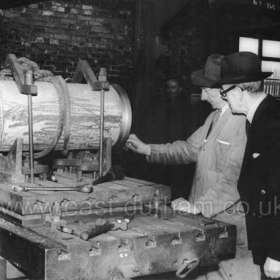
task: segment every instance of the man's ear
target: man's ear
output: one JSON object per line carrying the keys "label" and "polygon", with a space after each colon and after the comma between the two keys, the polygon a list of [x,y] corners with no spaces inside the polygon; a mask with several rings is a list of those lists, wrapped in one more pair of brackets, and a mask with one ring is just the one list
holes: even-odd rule
{"label": "man's ear", "polygon": [[239,88],[238,87],[239,93],[239,101],[242,101],[244,97],[244,91]]}

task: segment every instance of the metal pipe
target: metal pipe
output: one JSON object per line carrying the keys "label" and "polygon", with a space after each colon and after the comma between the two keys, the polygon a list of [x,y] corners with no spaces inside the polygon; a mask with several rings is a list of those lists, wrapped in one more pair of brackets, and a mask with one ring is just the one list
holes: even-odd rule
{"label": "metal pipe", "polygon": [[103,150],[104,132],[104,102],[105,96],[103,88],[100,92],[100,135],[99,152],[99,176],[100,178],[103,174]]}
{"label": "metal pipe", "polygon": [[7,270],[6,268],[7,266],[7,262],[4,258],[0,257],[0,279],[4,280],[8,279],[6,278],[7,274]]}
{"label": "metal pipe", "polygon": [[[30,175],[30,183],[33,184],[34,182],[34,164],[33,145],[33,122],[32,103],[32,95],[30,94],[28,94],[28,121],[29,141],[29,155]],[[32,85],[33,83],[33,75],[32,71],[28,70],[25,74],[25,84],[28,85]]]}
{"label": "metal pipe", "polygon": [[104,131],[104,110],[105,96],[104,85],[103,83],[107,81],[107,73],[105,68],[101,68],[99,74],[98,80],[101,82],[100,101],[100,133],[99,152],[99,176],[100,178],[103,174],[103,151]]}

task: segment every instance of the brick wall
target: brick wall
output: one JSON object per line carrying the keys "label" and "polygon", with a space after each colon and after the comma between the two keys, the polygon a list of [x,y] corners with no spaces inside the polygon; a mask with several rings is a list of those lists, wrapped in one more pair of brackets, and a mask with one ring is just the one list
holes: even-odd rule
{"label": "brick wall", "polygon": [[13,53],[18,57],[26,57],[36,62],[41,69],[46,69],[51,71],[57,75],[62,75],[64,78],[71,77],[80,58],[88,61],[97,75],[101,66],[107,68],[108,77],[110,82],[124,83],[129,80],[133,72],[133,55],[135,7],[135,0],[69,0],[67,1],[46,1],[6,10],[0,10],[0,62],[2,65],[6,58],[8,53]]}

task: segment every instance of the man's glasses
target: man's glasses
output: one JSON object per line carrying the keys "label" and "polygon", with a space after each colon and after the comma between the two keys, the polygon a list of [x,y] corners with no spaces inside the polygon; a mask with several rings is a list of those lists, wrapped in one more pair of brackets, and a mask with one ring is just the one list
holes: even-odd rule
{"label": "man's glasses", "polygon": [[222,88],[220,91],[220,95],[224,98],[228,97],[227,96],[227,93],[234,89],[235,87],[236,89],[236,85],[232,85],[234,86],[231,86],[228,88],[224,90]]}

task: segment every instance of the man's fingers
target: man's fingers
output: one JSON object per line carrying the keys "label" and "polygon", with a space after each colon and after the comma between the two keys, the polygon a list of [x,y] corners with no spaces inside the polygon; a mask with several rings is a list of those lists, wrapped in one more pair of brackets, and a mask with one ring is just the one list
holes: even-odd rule
{"label": "man's fingers", "polygon": [[131,142],[133,141],[128,141],[127,140],[126,145],[128,148],[135,147],[135,143]]}
{"label": "man's fingers", "polygon": [[171,203],[171,205],[174,210],[178,211],[189,212],[187,213],[195,214],[195,215],[200,213],[200,211],[195,205],[190,203],[191,202],[186,201],[182,201],[177,204],[172,205]]}
{"label": "man's fingers", "polygon": [[280,273],[279,271],[277,272],[278,271],[273,271],[268,269],[264,269],[264,272],[267,277],[274,278],[278,278],[280,277]]}
{"label": "man's fingers", "polygon": [[135,141],[135,140],[139,140],[137,136],[134,134],[130,134],[128,140]]}
{"label": "man's fingers", "polygon": [[190,203],[188,201],[183,198],[179,197],[181,198],[178,198],[172,201],[171,206],[175,211],[179,211],[188,212],[191,210],[189,209]]}
{"label": "man's fingers", "polygon": [[269,272],[265,271],[265,275],[270,278],[275,279],[279,278],[280,276],[280,274]]}
{"label": "man's fingers", "polygon": [[276,260],[272,259],[268,257],[267,258],[264,265],[264,272],[267,277],[274,278],[279,278],[280,276],[280,262]]}
{"label": "man's fingers", "polygon": [[187,201],[184,201],[180,202],[178,204],[174,205],[173,209],[175,210],[184,211],[189,211],[190,205]]}
{"label": "man's fingers", "polygon": [[185,199],[180,197],[181,198],[178,198],[174,200],[171,202],[171,206],[173,207],[173,205],[176,206],[180,204],[181,202],[188,201],[186,200]]}
{"label": "man's fingers", "polygon": [[136,141],[132,139],[128,139],[126,143],[126,147],[130,149],[137,149],[137,145]]}
{"label": "man's fingers", "polygon": [[188,207],[179,207],[181,208],[177,209],[177,211],[186,212],[190,213],[190,211]]}

